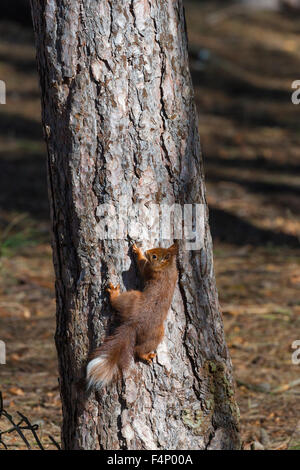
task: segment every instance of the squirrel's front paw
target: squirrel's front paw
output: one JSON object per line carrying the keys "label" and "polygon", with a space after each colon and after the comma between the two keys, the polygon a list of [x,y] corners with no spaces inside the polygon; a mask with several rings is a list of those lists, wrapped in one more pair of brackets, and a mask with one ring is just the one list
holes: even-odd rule
{"label": "squirrel's front paw", "polygon": [[140,250],[140,248],[135,244],[132,245],[132,250],[134,253],[138,253]]}
{"label": "squirrel's front paw", "polygon": [[139,247],[135,244],[133,244],[132,247],[133,254],[134,252],[138,257],[138,259],[143,258],[143,253],[140,247]]}

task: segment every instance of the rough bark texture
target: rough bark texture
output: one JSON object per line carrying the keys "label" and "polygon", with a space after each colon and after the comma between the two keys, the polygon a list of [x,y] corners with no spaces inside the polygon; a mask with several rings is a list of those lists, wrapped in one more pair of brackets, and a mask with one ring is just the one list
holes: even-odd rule
{"label": "rough bark texture", "polygon": [[[52,210],[54,257],[56,275],[57,321],[56,343],[58,350],[63,417],[62,439],[65,449],[226,449],[239,447],[237,427],[237,408],[234,400],[230,360],[225,342],[213,271],[212,246],[206,213],[204,247],[197,251],[181,251],[179,258],[179,281],[166,324],[166,338],[159,348],[157,358],[152,367],[141,363],[133,364],[125,379],[96,394],[87,394],[82,385],[88,352],[101,342],[111,324],[112,313],[108,305],[105,290],[108,280],[120,284],[123,289],[137,287],[136,267],[128,250],[131,239],[98,241],[97,232],[97,207],[104,202],[117,202],[120,195],[128,195],[133,202],[205,203],[204,179],[191,81],[189,72],[184,12],[181,0],[31,0],[42,94],[43,123],[48,149],[49,191]],[[151,240],[143,248],[152,248]]]}

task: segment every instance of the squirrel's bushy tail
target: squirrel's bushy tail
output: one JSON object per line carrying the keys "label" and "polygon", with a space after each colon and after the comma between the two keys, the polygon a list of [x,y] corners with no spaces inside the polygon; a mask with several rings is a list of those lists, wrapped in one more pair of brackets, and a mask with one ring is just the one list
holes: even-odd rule
{"label": "squirrel's bushy tail", "polygon": [[119,371],[125,370],[129,365],[134,353],[135,342],[136,338],[136,332],[134,327],[128,324],[120,325],[113,334],[105,339],[101,347],[94,350],[90,357],[87,367],[87,383],[88,389],[92,387],[98,389],[106,385],[112,381],[114,377],[118,375]]}

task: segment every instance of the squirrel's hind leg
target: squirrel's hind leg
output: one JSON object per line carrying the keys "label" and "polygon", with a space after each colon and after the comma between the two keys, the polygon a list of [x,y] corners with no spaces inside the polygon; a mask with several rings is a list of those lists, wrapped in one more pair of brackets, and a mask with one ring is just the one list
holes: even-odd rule
{"label": "squirrel's hind leg", "polygon": [[135,353],[137,357],[149,363],[150,364],[157,354],[152,351],[155,351],[162,340],[164,336],[164,327],[162,323],[155,331],[153,335],[153,331],[149,336],[145,336],[140,344],[136,345],[135,349]]}
{"label": "squirrel's hind leg", "polygon": [[145,355],[141,355],[141,358],[146,361],[150,364],[151,364],[153,360],[156,356],[156,353],[151,353],[153,352],[149,353]]}
{"label": "squirrel's hind leg", "polygon": [[149,353],[138,353],[136,350],[136,354],[138,358],[143,360],[144,361],[149,362],[147,363],[151,364],[153,360],[156,356],[156,353],[151,352]]}
{"label": "squirrel's hind leg", "polygon": [[137,358],[147,362],[151,365],[152,360],[156,357],[156,353],[152,352],[157,349],[158,343],[158,342],[154,340],[150,340],[136,346],[135,349],[135,354]]}
{"label": "squirrel's hind leg", "polygon": [[109,294],[111,304],[113,305],[114,302],[116,298],[120,296],[120,287],[119,283],[116,287],[111,283],[109,283],[109,288],[108,286],[107,291]]}
{"label": "squirrel's hind leg", "polygon": [[141,297],[141,292],[132,290],[127,292],[120,293],[120,289],[119,286],[115,287],[110,283],[107,292],[109,293],[110,301],[112,306],[118,313],[120,319],[124,321],[136,318],[139,312],[138,305],[139,298]]}

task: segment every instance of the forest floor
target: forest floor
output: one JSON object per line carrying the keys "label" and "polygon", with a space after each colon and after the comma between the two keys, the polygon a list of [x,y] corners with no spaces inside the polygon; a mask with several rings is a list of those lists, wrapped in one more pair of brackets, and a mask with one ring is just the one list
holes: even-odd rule
{"label": "forest floor", "polygon": [[[299,366],[292,364],[292,343],[300,338],[300,255],[299,245],[300,223],[300,108],[291,103],[291,83],[299,78],[300,49],[299,18],[272,12],[258,12],[214,15],[218,8],[214,1],[207,4],[185,2],[191,53],[191,66],[199,115],[199,123],[207,181],[207,192],[215,251],[215,268],[227,340],[233,363],[237,397],[241,415],[241,435],[246,450],[257,440],[267,449],[287,449],[300,418],[300,401]],[[54,343],[55,319],[54,280],[50,246],[44,146],[41,133],[39,94],[35,64],[35,55],[31,31],[14,23],[0,22],[0,78],[7,83],[7,104],[0,109],[0,337],[7,345],[7,365],[0,365],[0,390],[3,394],[5,408],[16,420],[18,410],[39,426],[39,435],[46,448],[53,448],[49,434],[59,442],[61,417],[56,356]],[[10,448],[24,448],[24,444],[15,432],[2,437]],[[0,422],[0,432],[9,427],[3,417]],[[300,438],[291,444],[299,448]]]}

